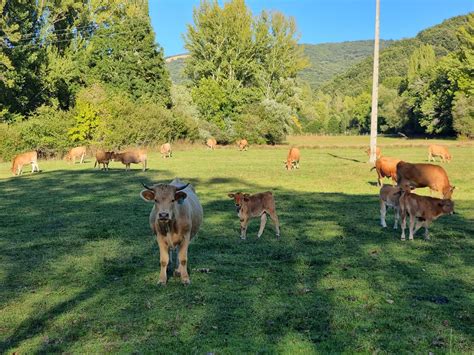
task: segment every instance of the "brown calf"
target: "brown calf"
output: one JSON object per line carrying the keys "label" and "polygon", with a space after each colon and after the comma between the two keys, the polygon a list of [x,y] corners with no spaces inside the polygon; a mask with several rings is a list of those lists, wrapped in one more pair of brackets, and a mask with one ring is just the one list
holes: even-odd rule
{"label": "brown calf", "polygon": [[401,226],[402,230],[401,240],[405,240],[406,217],[408,213],[410,218],[409,235],[409,239],[413,240],[415,234],[422,225],[425,229],[425,239],[429,241],[429,233],[428,228],[431,222],[441,216],[447,214],[454,214],[454,202],[448,199],[442,199],[425,196],[421,196],[408,192],[404,192],[400,198],[400,212],[402,220]]}
{"label": "brown calf", "polygon": [[75,164],[75,162],[76,158],[80,158],[80,163],[81,165],[84,161],[84,159],[86,152],[86,147],[84,146],[81,146],[73,148],[66,154],[67,155],[63,158],[67,161],[72,161],[73,164]]}
{"label": "brown calf", "polygon": [[166,143],[160,146],[160,152],[162,156],[162,158],[170,158],[172,155],[172,151],[170,143]]}
{"label": "brown calf", "polygon": [[100,168],[101,163],[103,165],[102,169],[108,171],[108,167],[110,160],[112,160],[114,153],[113,151],[106,151],[98,150],[96,153],[96,161],[94,165],[94,169],[98,164],[99,168]]}
{"label": "brown calf", "polygon": [[31,152],[27,152],[16,155],[12,161],[12,166],[11,170],[14,175],[20,175],[22,174],[23,166],[31,163],[32,167],[32,173],[36,171],[39,172],[39,167],[37,161],[37,152],[35,151],[29,151]]}
{"label": "brown calf", "polygon": [[129,150],[131,151],[127,151],[120,153],[114,153],[113,152],[112,157],[114,161],[120,161],[125,165],[126,169],[126,170],[130,170],[130,164],[133,163],[135,164],[142,163],[142,170],[146,172],[147,158],[147,154],[145,150]]}
{"label": "brown calf", "polygon": [[391,177],[393,183],[397,183],[397,172],[396,168],[399,161],[400,163],[400,159],[389,157],[382,157],[376,160],[375,167],[371,168],[371,170],[375,169],[378,175],[377,186],[382,186],[382,178],[387,177]]}
{"label": "brown calf", "polygon": [[437,156],[441,158],[442,162],[446,162],[447,160],[448,164],[451,161],[452,157],[448,150],[445,146],[437,145],[430,145],[428,148],[428,162],[435,161],[436,161],[434,157]]}
{"label": "brown calf", "polygon": [[288,151],[287,161],[285,162],[284,163],[287,170],[291,170],[295,168],[299,170],[300,153],[299,149],[294,147],[293,147]]}
{"label": "brown calf", "polygon": [[397,165],[397,176],[398,186],[402,187],[403,190],[408,191],[414,188],[428,187],[432,190],[440,192],[445,199],[450,199],[455,188],[454,186],[451,186],[446,172],[441,166],[423,163],[413,164],[401,161]]}
{"label": "brown calf", "polygon": [[169,249],[178,249],[177,268],[177,272],[180,276],[183,284],[189,284],[190,280],[187,268],[187,253],[190,242],[197,233],[202,222],[203,218],[203,210],[201,205],[192,185],[184,184],[177,177],[169,184],[157,184],[149,187],[144,184],[145,190],[141,191],[140,195],[147,202],[153,202],[154,204],[149,217],[149,223],[152,230],[156,237],[160,252],[160,274],[159,283],[165,285],[167,281],[167,276],[166,271],[170,258]]}
{"label": "brown calf", "polygon": [[385,221],[387,207],[392,207],[395,212],[394,224],[393,228],[397,230],[398,222],[400,217],[399,206],[399,200],[403,190],[399,187],[396,187],[388,185],[384,185],[380,190],[379,196],[380,198],[380,218],[381,226],[385,228],[387,227],[386,220]]}
{"label": "brown calf", "polygon": [[256,217],[260,217],[261,221],[259,231],[257,237],[260,238],[266,225],[267,218],[266,214],[269,214],[275,225],[277,239],[280,237],[279,221],[276,212],[275,202],[271,191],[266,191],[268,192],[259,193],[252,195],[240,192],[234,193],[229,193],[228,196],[234,200],[240,221],[241,227],[241,239],[246,239],[246,231],[250,219]]}

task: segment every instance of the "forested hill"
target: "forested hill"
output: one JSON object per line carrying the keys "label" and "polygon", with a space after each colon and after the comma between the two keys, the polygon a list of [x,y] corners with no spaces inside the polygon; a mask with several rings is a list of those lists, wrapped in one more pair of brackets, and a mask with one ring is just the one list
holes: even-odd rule
{"label": "forested hill", "polygon": [[[299,77],[309,83],[313,89],[318,88],[323,83],[332,79],[335,75],[342,74],[355,64],[368,57],[372,56],[374,47],[373,40],[363,40],[359,41],[350,41],[338,43],[308,44],[304,44],[305,52],[310,61],[310,66],[299,73]],[[381,40],[380,45],[381,49],[385,48],[394,41],[388,40]]]}
{"label": "forested hill", "polygon": [[[460,47],[456,32],[459,28],[467,23],[468,16],[465,16],[459,16],[448,19],[440,24],[421,31],[416,37],[394,41],[387,47],[380,52],[380,82],[388,87],[396,87],[402,78],[406,77],[409,64],[409,59],[414,50],[424,44],[428,44],[432,46],[437,57],[444,56]],[[337,92],[343,95],[355,96],[370,88],[371,84],[373,65],[372,54],[368,57],[352,66],[342,74],[336,76],[322,86],[322,91],[326,93],[333,93]]]}
{"label": "forested hill", "polygon": [[[360,41],[352,41],[337,43],[311,44],[304,44],[304,52],[310,62],[310,66],[298,74],[299,77],[309,83],[313,89],[317,88],[323,83],[332,79],[335,75],[343,73],[348,70],[351,66],[372,55],[373,51],[373,40],[362,40]],[[180,84],[184,83],[186,79],[183,75],[184,62],[185,58],[180,58],[166,63],[173,83]],[[381,48],[385,48],[394,41],[381,40]]]}

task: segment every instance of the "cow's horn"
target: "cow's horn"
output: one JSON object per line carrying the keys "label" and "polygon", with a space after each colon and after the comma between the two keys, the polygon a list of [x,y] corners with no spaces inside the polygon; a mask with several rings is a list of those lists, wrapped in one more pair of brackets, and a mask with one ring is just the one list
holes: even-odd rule
{"label": "cow's horn", "polygon": [[151,188],[145,184],[143,183],[141,184],[148,190],[153,190],[153,188]]}
{"label": "cow's horn", "polygon": [[185,189],[189,184],[188,182],[187,184],[183,186],[176,189],[176,191],[179,191]]}

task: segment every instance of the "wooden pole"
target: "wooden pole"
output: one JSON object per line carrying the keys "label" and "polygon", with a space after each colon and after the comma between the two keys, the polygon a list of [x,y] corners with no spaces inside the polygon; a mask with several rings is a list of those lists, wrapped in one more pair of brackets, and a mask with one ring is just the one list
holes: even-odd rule
{"label": "wooden pole", "polygon": [[377,126],[378,104],[378,87],[379,65],[379,28],[380,4],[380,0],[376,0],[375,32],[374,51],[373,76],[372,98],[371,113],[371,120],[370,143],[370,163],[374,164],[376,159],[377,133]]}

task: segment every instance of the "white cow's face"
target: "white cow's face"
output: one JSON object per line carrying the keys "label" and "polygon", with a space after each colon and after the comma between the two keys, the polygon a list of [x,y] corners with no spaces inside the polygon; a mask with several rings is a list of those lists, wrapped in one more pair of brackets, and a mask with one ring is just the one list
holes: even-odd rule
{"label": "white cow's face", "polygon": [[174,219],[175,204],[181,204],[187,196],[187,194],[181,190],[185,188],[187,185],[181,188],[178,188],[172,185],[164,184],[158,184],[146,189],[141,191],[141,196],[145,201],[150,202],[154,202],[155,206],[156,214],[157,218],[160,223],[167,223]]}

